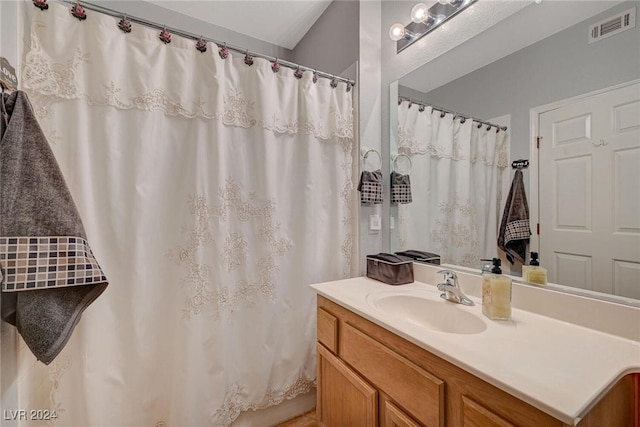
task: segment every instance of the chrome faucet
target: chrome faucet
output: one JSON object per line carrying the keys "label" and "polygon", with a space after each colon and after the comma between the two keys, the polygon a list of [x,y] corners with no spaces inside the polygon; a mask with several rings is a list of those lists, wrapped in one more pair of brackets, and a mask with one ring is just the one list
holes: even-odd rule
{"label": "chrome faucet", "polygon": [[448,301],[449,301],[469,306],[475,305],[473,301],[468,298],[462,291],[458,283],[458,279],[456,273],[450,270],[442,270],[437,273],[440,274],[444,274],[445,282],[437,285],[438,289],[443,292],[440,297]]}

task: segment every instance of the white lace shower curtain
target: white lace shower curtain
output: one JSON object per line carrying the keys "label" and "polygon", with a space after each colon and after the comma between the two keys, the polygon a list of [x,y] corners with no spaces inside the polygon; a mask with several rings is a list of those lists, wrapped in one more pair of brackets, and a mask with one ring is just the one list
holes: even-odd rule
{"label": "white lace shower curtain", "polygon": [[479,267],[481,258],[497,257],[497,234],[499,226],[500,208],[507,183],[508,175],[505,170],[508,164],[509,136],[505,131],[496,132],[496,128],[477,127],[478,123],[467,120],[463,124],[450,113],[442,117],[440,112],[426,106],[422,112],[417,104],[411,105],[409,101],[403,101],[398,108],[398,151],[410,155],[412,162],[411,179],[413,203],[398,206],[398,229],[400,250],[417,249],[441,254],[442,262],[471,267]]}
{"label": "white lace shower curtain", "polygon": [[136,26],[129,35],[117,29],[117,19],[91,12],[86,22],[73,18],[65,5],[51,4],[48,11],[35,10],[31,24],[31,45],[25,59],[22,83],[32,102],[83,218],[89,241],[110,282],[109,288],[85,313],[67,346],[50,367],[37,363],[25,347],[20,348],[18,392],[22,408],[56,409],[58,418],[49,424],[64,426],[228,426],[243,411],[265,408],[310,390],[315,381],[315,298],[307,284],[352,276],[352,230],[355,207],[352,164],[353,127],[352,96],[343,82],[333,89],[325,78],[314,83],[310,72],[299,79],[286,67],[274,74],[268,61],[257,58],[252,66],[245,65],[242,54],[222,60],[215,45],[209,44],[205,54],[195,50],[193,41],[174,37],[169,45],[158,40],[158,31]]}

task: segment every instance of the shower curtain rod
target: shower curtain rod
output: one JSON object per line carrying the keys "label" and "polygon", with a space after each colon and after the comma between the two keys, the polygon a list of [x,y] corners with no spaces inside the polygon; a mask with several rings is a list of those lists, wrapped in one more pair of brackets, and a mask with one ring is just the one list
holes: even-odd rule
{"label": "shower curtain rod", "polygon": [[[126,17],[129,21],[151,28],[159,30],[166,30],[173,34],[197,41],[202,40],[213,43],[221,47],[223,46],[230,50],[260,58],[273,62],[277,61],[278,64],[292,69],[315,72],[320,76],[330,79],[334,79],[355,86],[355,80],[350,79],[321,71],[275,57],[255,52],[202,36],[182,30],[158,24],[148,20],[140,18],[112,9],[93,3],[82,1],[81,6],[85,9],[94,11],[118,18]],[[77,1],[67,0],[57,0],[58,2],[73,5],[81,4]]]}
{"label": "shower curtain rod", "polygon": [[464,114],[433,105],[425,103],[419,101],[415,101],[407,97],[399,96],[399,101],[408,101],[413,104],[416,104],[421,106],[430,107],[435,110],[439,111],[443,113],[449,113],[454,115],[454,119],[458,117],[471,120],[479,123],[479,127],[484,124],[488,126],[488,130],[490,127],[494,127],[500,130],[506,131],[508,129],[507,126],[502,126],[498,125],[471,117]]}

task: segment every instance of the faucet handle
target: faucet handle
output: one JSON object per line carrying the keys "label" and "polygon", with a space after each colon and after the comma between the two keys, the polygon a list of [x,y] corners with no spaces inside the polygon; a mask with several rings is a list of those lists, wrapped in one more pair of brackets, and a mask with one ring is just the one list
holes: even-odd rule
{"label": "faucet handle", "polygon": [[449,282],[449,280],[457,281],[457,275],[454,271],[446,269],[445,270],[441,270],[436,273],[440,274],[444,274],[444,278],[446,282]]}

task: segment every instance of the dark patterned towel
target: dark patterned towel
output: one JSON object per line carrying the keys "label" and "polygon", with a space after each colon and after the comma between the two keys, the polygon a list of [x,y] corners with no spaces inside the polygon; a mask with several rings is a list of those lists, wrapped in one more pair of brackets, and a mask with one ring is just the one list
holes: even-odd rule
{"label": "dark patterned towel", "polygon": [[410,178],[408,174],[404,175],[394,171],[391,174],[391,203],[398,204],[407,204],[412,202],[412,198]]}
{"label": "dark patterned towel", "polygon": [[383,201],[382,171],[379,169],[375,171],[363,171],[361,175],[359,184],[357,189],[361,192],[361,203],[368,203],[381,204]]}
{"label": "dark patterned towel", "polygon": [[21,91],[2,95],[7,112],[0,141],[0,268],[2,285],[1,310],[2,319],[16,326],[22,337],[38,360],[48,364],[58,355],[70,337],[83,312],[108,286],[107,280],[89,248],[81,220],[58,165],[38,124],[26,94]]}
{"label": "dark patterned towel", "polygon": [[521,170],[517,169],[510,189],[503,214],[498,236],[498,247],[506,252],[507,259],[513,264],[514,258],[524,264],[525,262],[526,250],[531,234],[529,224],[529,211],[523,181],[523,174]]}

